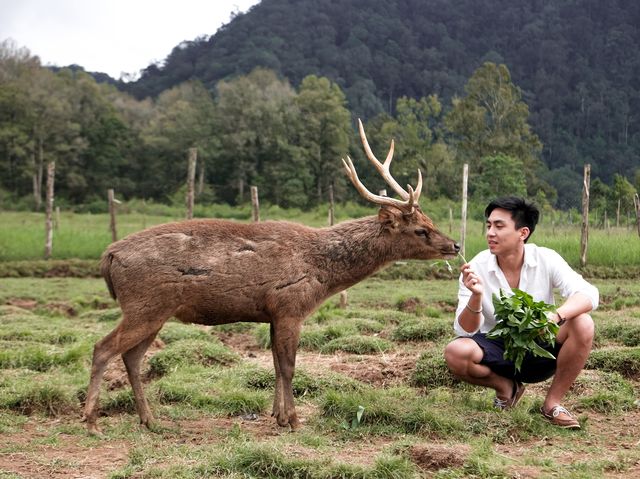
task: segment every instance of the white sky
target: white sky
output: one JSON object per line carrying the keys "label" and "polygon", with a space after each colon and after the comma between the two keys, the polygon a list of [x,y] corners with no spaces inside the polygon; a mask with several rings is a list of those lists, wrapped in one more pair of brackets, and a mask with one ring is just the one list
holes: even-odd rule
{"label": "white sky", "polygon": [[34,55],[39,56],[43,65],[65,66],[76,63],[89,71],[104,72],[117,79],[124,73],[136,74],[151,64],[165,59],[176,45],[185,40],[192,40],[200,36],[213,34],[224,24],[229,23],[232,12],[245,12],[260,0],[181,0],[175,1],[155,0],[0,0],[0,42],[11,37],[19,47],[25,47]]}

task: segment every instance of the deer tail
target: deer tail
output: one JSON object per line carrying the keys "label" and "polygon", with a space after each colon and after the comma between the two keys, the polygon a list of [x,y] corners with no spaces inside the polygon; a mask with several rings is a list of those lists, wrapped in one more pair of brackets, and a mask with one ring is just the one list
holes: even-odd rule
{"label": "deer tail", "polygon": [[114,289],[110,271],[113,258],[113,254],[109,252],[105,252],[101,258],[100,267],[100,271],[107,285],[110,294],[113,299],[116,299],[116,294]]}

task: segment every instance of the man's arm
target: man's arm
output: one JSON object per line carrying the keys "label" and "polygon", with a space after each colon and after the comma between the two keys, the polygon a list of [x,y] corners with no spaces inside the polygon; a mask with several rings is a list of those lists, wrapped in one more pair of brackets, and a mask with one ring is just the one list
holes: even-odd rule
{"label": "man's arm", "polygon": [[581,314],[590,312],[593,308],[592,299],[586,295],[580,292],[577,292],[567,298],[563,304],[556,309],[555,318],[556,322],[573,318]]}
{"label": "man's arm", "polygon": [[[462,277],[461,282],[471,293],[464,308],[458,316],[458,323],[465,332],[471,334],[478,330],[483,322],[482,309],[483,284],[479,276],[473,271],[468,263],[461,266]],[[458,301],[464,301],[465,297],[460,297]]]}

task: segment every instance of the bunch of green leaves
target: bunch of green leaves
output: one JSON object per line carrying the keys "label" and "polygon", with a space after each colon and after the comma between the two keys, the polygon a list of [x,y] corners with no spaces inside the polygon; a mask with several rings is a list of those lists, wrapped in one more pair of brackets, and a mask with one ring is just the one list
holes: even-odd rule
{"label": "bunch of green leaves", "polygon": [[499,296],[493,295],[493,303],[495,310],[496,324],[486,337],[495,339],[500,338],[504,341],[505,349],[504,358],[514,362],[516,370],[520,371],[522,363],[527,352],[530,352],[536,356],[546,357],[550,359],[555,359],[554,355],[543,348],[541,344],[555,345],[555,341],[559,326],[548,318],[548,313],[555,312],[555,307],[542,301],[535,302],[532,296],[514,287],[512,296],[508,296],[500,289]]}

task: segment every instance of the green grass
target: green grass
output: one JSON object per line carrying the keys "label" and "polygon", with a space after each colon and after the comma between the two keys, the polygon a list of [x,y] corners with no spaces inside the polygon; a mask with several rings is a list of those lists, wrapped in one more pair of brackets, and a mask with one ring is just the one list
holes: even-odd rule
{"label": "green grass", "polygon": [[[635,280],[596,280],[602,299],[601,309],[593,313],[599,334],[588,364],[564,402],[577,415],[584,428],[578,432],[561,431],[545,422],[538,412],[548,383],[530,386],[520,405],[512,411],[498,412],[492,408],[492,392],[456,381],[445,365],[441,352],[452,336],[452,321],[457,284],[455,280],[383,280],[378,276],[350,288],[348,308],[338,308],[338,298],[332,298],[304,323],[293,389],[303,428],[294,434],[278,427],[270,416],[275,380],[270,352],[255,347],[237,351],[219,341],[240,334],[236,339],[268,345],[269,325],[238,324],[210,328],[169,321],[158,335],[164,344],[143,364],[143,375],[148,401],[161,426],[152,432],[139,428],[132,391],[126,382],[105,382],[101,395],[103,439],[87,438],[81,419],[94,343],[113,328],[121,315],[100,279],[56,278],[4,278],[0,290],[0,454],[20,451],[15,463],[62,475],[91,474],[73,455],[79,446],[97,452],[127,450],[126,458],[105,454],[103,475],[113,477],[199,478],[204,477],[416,478],[514,477],[524,467],[536,477],[595,477],[630,474],[640,458],[636,445],[637,397],[640,390],[637,331],[640,320],[640,284]],[[383,366],[393,381],[371,381]],[[449,453],[440,457],[428,449],[438,446]],[[55,446],[57,460],[45,452]],[[416,361],[408,371],[406,361]]]}
{"label": "green grass", "polygon": [[[109,228],[109,216],[105,214],[79,214],[63,211],[57,228],[54,233],[53,259],[70,259],[97,260],[111,240]],[[44,214],[39,212],[0,212],[0,221],[4,225],[0,232],[0,262],[42,259],[44,252]],[[606,230],[591,227],[589,236],[588,265],[620,269],[621,274],[630,267],[640,268],[640,246],[635,229],[623,227]],[[117,221],[119,238],[156,224],[182,220],[184,212],[177,208],[164,207],[146,208],[135,202],[122,208]],[[580,264],[580,225],[554,227],[548,222],[542,222],[535,231],[531,242],[555,249],[575,268]],[[261,213],[261,219],[285,219],[316,227],[327,226],[326,206],[307,212],[294,209],[289,210],[268,206]],[[249,221],[250,216],[248,208],[233,208],[222,205],[211,205],[206,207],[201,206],[196,215],[209,218],[231,218],[241,221]],[[468,220],[465,254],[468,259],[487,247],[481,221]],[[370,207],[348,204],[337,206],[337,217],[339,221],[362,216],[375,214],[375,210]],[[444,232],[457,239],[460,229],[458,219],[451,225],[444,221],[437,221]],[[428,268],[436,269],[436,277],[444,278],[450,275],[442,263],[430,262]],[[383,273],[389,278],[412,267],[390,268]],[[424,277],[424,262],[416,270],[408,273],[416,277]],[[434,211],[441,215],[441,205],[437,204]],[[137,211],[148,211],[144,215]]]}

